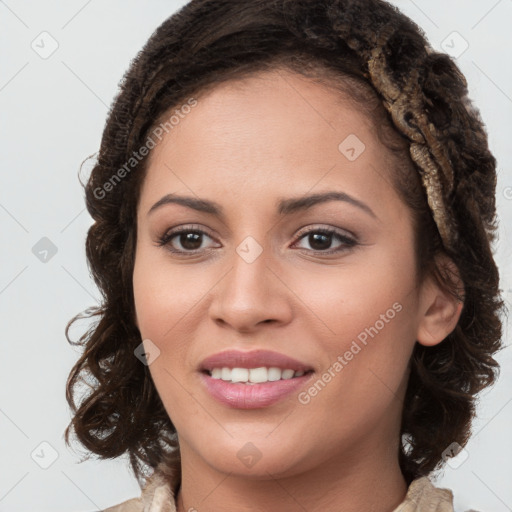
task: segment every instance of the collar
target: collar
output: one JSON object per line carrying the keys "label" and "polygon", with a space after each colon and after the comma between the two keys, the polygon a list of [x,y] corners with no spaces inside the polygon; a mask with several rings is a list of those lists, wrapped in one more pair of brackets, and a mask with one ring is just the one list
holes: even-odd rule
{"label": "collar", "polygon": [[[454,512],[453,503],[453,494],[450,489],[436,488],[427,477],[422,477],[415,480],[410,484],[404,500],[393,512]],[[142,512],[176,512],[175,494],[178,488],[179,474],[160,463],[148,479],[141,495],[141,500],[144,506]]]}
{"label": "collar", "polygon": [[177,490],[180,478],[178,472],[161,462],[155,469],[153,474],[147,480],[141,495],[141,500],[144,506],[143,512],[176,512],[175,493]]}
{"label": "collar", "polygon": [[450,489],[440,488],[436,488],[426,476],[414,480],[409,486],[408,490],[403,502],[392,511],[395,512],[454,512],[453,503],[453,494]]}

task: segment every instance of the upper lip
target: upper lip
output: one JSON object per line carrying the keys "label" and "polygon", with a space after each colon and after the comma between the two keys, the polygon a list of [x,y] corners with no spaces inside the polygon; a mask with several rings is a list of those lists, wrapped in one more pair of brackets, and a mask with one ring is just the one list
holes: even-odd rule
{"label": "upper lip", "polygon": [[201,362],[199,370],[202,371],[206,370],[210,371],[214,368],[220,368],[224,367],[233,368],[246,368],[248,369],[262,367],[277,367],[283,369],[291,369],[295,371],[305,371],[313,370],[313,367],[283,354],[266,350],[241,351],[233,350],[227,350],[208,357]]}

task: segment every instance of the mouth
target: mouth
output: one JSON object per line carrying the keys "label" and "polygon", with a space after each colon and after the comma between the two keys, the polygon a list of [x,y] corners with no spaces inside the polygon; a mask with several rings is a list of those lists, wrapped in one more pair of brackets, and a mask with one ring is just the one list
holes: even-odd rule
{"label": "mouth", "polygon": [[250,351],[228,350],[210,356],[203,360],[198,368],[199,371],[209,370],[211,376],[215,378],[219,375],[227,374],[227,370],[235,370],[235,378],[242,377],[246,370],[259,370],[253,374],[258,375],[263,373],[261,368],[265,368],[270,374],[271,378],[278,380],[277,375],[277,370],[285,371],[287,376],[292,374],[289,372],[306,372],[314,369],[312,366],[280,353],[266,350],[254,350]]}
{"label": "mouth", "polygon": [[[298,394],[307,384],[312,379],[315,372],[311,370],[305,371],[297,371],[291,376],[287,377],[286,370],[277,369],[281,375],[277,380],[278,372],[273,372],[271,367],[268,377],[276,380],[264,380],[264,373],[255,380],[263,380],[260,382],[253,382],[244,379],[246,374],[237,376],[237,370],[249,371],[249,369],[236,368],[232,369],[224,368],[220,371],[225,373],[224,378],[218,376],[218,369],[201,371],[199,375],[202,385],[209,396],[222,405],[234,409],[248,410],[269,407],[295,394],[298,399]],[[260,371],[260,367],[252,370]],[[234,374],[235,381],[231,380]]]}
{"label": "mouth", "polygon": [[312,377],[315,372],[313,367],[295,359],[280,353],[266,350],[256,350],[250,351],[228,350],[210,356],[203,360],[198,369],[201,382],[208,394],[218,402],[229,407],[239,409],[255,409],[269,406],[300,390]]}
{"label": "mouth", "polygon": [[264,384],[284,380],[292,380],[313,373],[313,370],[296,370],[289,368],[284,369],[277,367],[266,367],[262,366],[257,368],[249,368],[237,367],[233,368],[225,367],[217,367],[210,369],[205,369],[200,372],[214,379],[216,379],[233,384],[242,384],[251,385]]}

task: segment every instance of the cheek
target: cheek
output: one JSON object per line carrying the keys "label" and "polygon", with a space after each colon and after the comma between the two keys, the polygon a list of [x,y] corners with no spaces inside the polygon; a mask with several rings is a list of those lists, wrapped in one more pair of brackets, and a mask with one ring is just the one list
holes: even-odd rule
{"label": "cheek", "polygon": [[[414,259],[405,255],[400,258],[383,251],[377,255],[352,265],[323,269],[314,273],[303,272],[283,278],[291,280],[295,293],[301,298],[306,310],[315,313],[312,317],[318,327],[322,328],[329,338],[345,340],[355,338],[378,321],[378,327],[382,327],[383,321],[388,332],[395,329],[404,322],[404,317],[411,318],[417,295],[414,274]],[[393,324],[392,330],[387,327]]]}
{"label": "cheek", "polygon": [[[174,403],[185,390],[173,379],[173,375],[182,375],[177,379],[182,382],[185,374],[189,377],[193,373],[198,360],[201,356],[198,352],[197,339],[208,339],[203,335],[198,335],[200,326],[204,324],[207,313],[204,307],[205,298],[218,279],[218,274],[207,267],[200,269],[196,267],[187,272],[184,265],[170,264],[164,252],[151,250],[141,247],[137,253],[133,275],[133,287],[135,307],[138,326],[142,339],[148,339],[159,348],[159,356],[149,367],[157,389],[167,397],[169,403]],[[174,395],[173,401],[169,398]]]}
{"label": "cheek", "polygon": [[[188,314],[197,300],[190,300],[191,290],[180,272],[163,271],[164,267],[162,261],[158,261],[148,252],[140,248],[136,258],[133,275],[133,285],[135,308],[138,326],[143,340],[149,340],[158,347],[159,353],[149,366],[151,377],[168,415],[177,429],[181,428],[181,416],[178,412],[185,410],[193,415],[200,411],[193,411],[194,403],[183,387],[183,378],[177,374],[182,371],[184,361],[187,356],[187,348],[190,344],[191,330],[187,328]],[[152,347],[145,341],[145,349]]]}
{"label": "cheek", "polygon": [[174,328],[180,318],[184,317],[195,305],[207,289],[202,278],[198,277],[192,286],[187,275],[179,265],[170,265],[166,261],[165,254],[150,249],[140,248],[137,253],[133,273],[133,289],[136,314],[140,332],[143,337],[164,340]]}
{"label": "cheek", "polygon": [[343,396],[346,403],[352,403],[354,407],[347,410],[357,410],[358,404],[371,403],[377,412],[385,403],[383,397],[392,400],[394,395],[401,386],[415,342],[417,297],[415,281],[415,262],[411,251],[390,250],[381,252],[363,263],[323,274],[299,278],[294,289],[314,315],[310,315],[312,335],[318,344],[319,350],[323,355],[324,377],[327,382],[324,400],[338,402],[338,392]]}

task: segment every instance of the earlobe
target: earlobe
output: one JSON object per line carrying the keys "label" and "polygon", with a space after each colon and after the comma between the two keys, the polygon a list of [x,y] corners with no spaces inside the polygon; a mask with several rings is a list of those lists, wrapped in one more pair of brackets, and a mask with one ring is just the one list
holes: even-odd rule
{"label": "earlobe", "polygon": [[[462,300],[443,288],[430,276],[425,283],[421,295],[419,312],[421,316],[419,321],[416,341],[425,346],[433,346],[442,342],[455,328],[459,320],[463,308],[463,304]],[[453,284],[459,295],[463,295],[463,285],[458,270],[451,260],[444,258],[444,270],[449,273],[449,279]]]}

